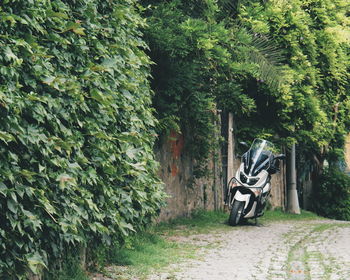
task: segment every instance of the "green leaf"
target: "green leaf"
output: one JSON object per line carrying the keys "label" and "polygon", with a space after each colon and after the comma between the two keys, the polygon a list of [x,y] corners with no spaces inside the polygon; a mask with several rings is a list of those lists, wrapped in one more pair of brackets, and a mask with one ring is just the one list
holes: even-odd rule
{"label": "green leaf", "polygon": [[8,208],[12,213],[17,214],[18,210],[17,202],[10,198],[8,199],[7,200],[7,206]]}
{"label": "green leaf", "polygon": [[45,84],[51,85],[55,80],[57,78],[52,76],[48,76],[46,77],[41,81]]}
{"label": "green leaf", "polygon": [[86,35],[84,31],[86,29],[84,28],[80,28],[82,27],[78,28],[73,28],[72,31],[77,34],[80,35]]}
{"label": "green leaf", "polygon": [[41,255],[37,252],[33,252],[35,253],[27,254],[25,257],[28,264],[29,269],[35,274],[39,274],[43,268],[47,268],[47,267],[44,262],[44,260]]}
{"label": "green leaf", "polygon": [[132,224],[124,222],[125,221],[121,221],[120,224],[122,227],[131,231],[135,232],[135,230],[133,226],[132,225]]}
{"label": "green leaf", "polygon": [[52,10],[49,10],[46,12],[49,17],[55,17],[64,19],[68,19],[69,18],[67,14],[63,12],[56,12]]}
{"label": "green leaf", "polygon": [[6,185],[2,182],[0,182],[0,194],[1,194],[6,197],[7,196],[7,192],[6,192],[8,189]]}
{"label": "green leaf", "polygon": [[6,47],[5,50],[5,56],[8,61],[12,61],[10,60],[14,61],[18,59],[18,58],[12,51],[9,47]]}
{"label": "green leaf", "polygon": [[75,182],[75,179],[69,175],[64,173],[65,174],[61,174],[57,177],[56,181],[60,182],[59,183],[60,188],[62,189],[66,188],[67,185],[71,185],[70,184]]}
{"label": "green leaf", "polygon": [[41,229],[42,222],[38,219],[39,218],[32,213],[32,212],[25,210],[23,210],[23,214],[25,215],[27,219],[24,221],[24,225],[27,226],[31,225],[30,226],[34,229],[32,230],[37,231],[38,229],[42,230]]}
{"label": "green leaf", "polygon": [[1,140],[7,144],[8,142],[15,141],[15,140],[14,136],[9,133],[4,131],[0,131],[0,140]]}
{"label": "green leaf", "polygon": [[34,176],[38,174],[35,172],[30,171],[25,169],[24,169],[20,171],[20,174],[28,179],[32,179],[33,177]]}

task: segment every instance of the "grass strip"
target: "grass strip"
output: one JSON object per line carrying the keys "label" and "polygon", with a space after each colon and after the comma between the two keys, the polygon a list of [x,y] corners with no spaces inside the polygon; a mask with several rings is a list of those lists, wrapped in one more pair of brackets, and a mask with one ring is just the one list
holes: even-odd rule
{"label": "grass strip", "polygon": [[264,216],[258,219],[261,223],[268,222],[289,221],[293,220],[297,221],[298,220],[308,220],[325,219],[321,217],[312,212],[304,210],[301,210],[301,214],[296,214],[288,213],[279,209],[274,209],[276,210],[272,210],[266,211]]}

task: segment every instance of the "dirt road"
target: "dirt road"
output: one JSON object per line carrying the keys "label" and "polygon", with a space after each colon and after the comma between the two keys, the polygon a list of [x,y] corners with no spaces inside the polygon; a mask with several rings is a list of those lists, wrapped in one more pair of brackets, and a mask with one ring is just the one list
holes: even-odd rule
{"label": "dirt road", "polygon": [[209,249],[203,248],[202,260],[192,260],[185,263],[173,265],[166,273],[160,273],[150,276],[150,280],[170,279],[187,280],[255,280],[292,280],[296,279],[311,280],[350,280],[350,223],[327,220],[317,220],[313,221],[291,221],[263,224],[258,226],[248,225],[241,226],[228,232],[204,235],[192,238],[196,242],[211,242],[223,239],[219,246]]}

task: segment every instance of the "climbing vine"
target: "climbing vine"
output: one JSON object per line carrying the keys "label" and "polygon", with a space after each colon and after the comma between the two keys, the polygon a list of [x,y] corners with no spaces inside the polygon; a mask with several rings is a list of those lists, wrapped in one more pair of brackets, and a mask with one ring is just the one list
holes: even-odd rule
{"label": "climbing vine", "polygon": [[54,267],[67,248],[85,246],[90,243],[109,244],[148,224],[159,208],[162,200],[161,186],[155,174],[157,165],[153,158],[154,127],[155,123],[150,107],[151,101],[148,78],[150,61],[143,51],[146,47],[141,38],[140,28],[144,27],[144,21],[139,16],[133,0],[110,1],[18,0],[4,0],[0,8],[0,222],[0,279],[26,279],[29,272],[36,274]]}

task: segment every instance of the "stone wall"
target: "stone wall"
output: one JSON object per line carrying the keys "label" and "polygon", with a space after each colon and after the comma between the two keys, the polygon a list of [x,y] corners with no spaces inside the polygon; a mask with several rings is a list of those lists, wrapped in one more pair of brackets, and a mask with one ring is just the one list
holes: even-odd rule
{"label": "stone wall", "polygon": [[[173,218],[191,215],[192,210],[201,209],[211,210],[218,209],[223,209],[223,202],[224,198],[223,194],[224,190],[222,174],[222,164],[220,151],[218,151],[216,157],[213,156],[209,163],[208,169],[211,170],[211,174],[205,178],[195,179],[193,175],[193,170],[195,163],[185,150],[185,146],[186,136],[171,131],[169,136],[163,137],[155,150],[156,158],[160,163],[159,175],[165,185],[165,191],[169,196],[167,200],[167,206],[162,208],[159,221],[165,221]],[[272,208],[278,207],[284,209],[286,204],[286,164],[282,163],[280,172],[272,176],[272,185],[270,201]],[[230,168],[234,171],[230,173],[235,175],[235,173],[240,164],[240,159],[236,154]],[[218,159],[215,162],[214,158]]]}
{"label": "stone wall", "polygon": [[186,136],[172,131],[169,136],[163,137],[155,150],[156,158],[160,163],[159,175],[165,185],[165,191],[169,196],[167,200],[167,206],[162,208],[159,220],[164,221],[172,218],[190,215],[195,209],[204,209],[208,210],[219,209],[222,205],[222,185],[220,160],[216,161],[210,159],[208,169],[212,171],[207,177],[198,179],[194,178],[193,171],[195,165],[194,161],[185,150],[185,146]]}
{"label": "stone wall", "polygon": [[286,165],[285,161],[281,164],[280,168],[280,172],[276,173],[277,174],[272,175],[271,185],[272,187],[270,195],[270,203],[273,209],[274,208],[280,208],[284,210],[285,210],[287,202],[287,198],[286,196],[287,190],[286,169]]}

